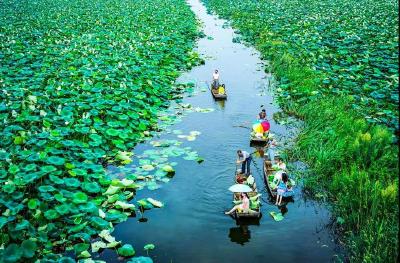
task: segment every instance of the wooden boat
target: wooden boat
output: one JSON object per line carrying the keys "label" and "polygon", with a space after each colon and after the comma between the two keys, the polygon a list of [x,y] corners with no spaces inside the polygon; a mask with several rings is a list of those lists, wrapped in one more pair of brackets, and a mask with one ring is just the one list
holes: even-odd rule
{"label": "wooden boat", "polygon": [[[273,199],[276,199],[277,191],[271,184],[272,184],[274,176],[274,174],[276,171],[276,170],[272,168],[272,165],[270,160],[264,160],[263,170],[264,176],[264,181],[266,185],[266,187],[269,193]],[[288,192],[287,193],[287,194],[283,196],[283,200],[284,199],[288,200],[293,198],[294,192],[292,191]],[[288,179],[292,181],[292,185],[295,185],[294,181],[292,179]]]}
{"label": "wooden boat", "polygon": [[217,89],[213,89],[212,84],[210,89],[212,96],[215,98],[213,99],[220,100],[226,100],[227,98],[226,89],[224,94],[219,94]]}
{"label": "wooden boat", "polygon": [[[246,212],[242,211],[241,212],[235,211],[234,216],[236,219],[249,218],[259,218],[261,217],[261,213],[260,206],[261,204],[259,199],[260,195],[254,183],[251,187],[252,187],[254,191],[247,193],[250,199],[250,209],[251,211]],[[247,177],[243,174],[236,173],[235,178],[235,184],[243,181],[239,180],[238,182],[238,179],[245,179]],[[234,192],[233,197],[234,202],[236,202],[240,201],[240,197],[241,193],[235,193]],[[252,202],[257,202],[259,203],[257,207],[252,209]]]}
{"label": "wooden boat", "polygon": [[268,143],[269,139],[268,137],[264,138],[260,138],[253,136],[251,136],[250,141],[250,146],[257,145],[266,145]]}

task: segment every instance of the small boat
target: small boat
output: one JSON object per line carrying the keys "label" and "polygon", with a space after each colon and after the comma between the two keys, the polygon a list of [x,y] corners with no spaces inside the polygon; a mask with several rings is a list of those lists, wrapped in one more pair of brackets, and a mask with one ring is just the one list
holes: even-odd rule
{"label": "small boat", "polygon": [[266,145],[268,143],[269,139],[268,137],[264,137],[260,138],[255,136],[252,133],[250,140],[250,146],[259,145]]}
{"label": "small boat", "polygon": [[[260,206],[261,206],[260,199],[261,194],[259,194],[255,184],[254,182],[250,187],[254,190],[253,191],[247,193],[249,197],[250,201],[250,211],[246,212],[242,211],[241,212],[235,211],[234,216],[236,219],[249,218],[259,218],[261,217],[261,213]],[[242,179],[246,179],[246,177],[244,174],[236,173],[235,178],[235,183],[245,183]],[[234,193],[233,196],[233,201],[235,204],[240,201],[240,197],[241,193]]]}
{"label": "small boat", "polygon": [[[263,170],[264,174],[264,180],[267,189],[272,198],[275,199],[277,194],[277,190],[274,186],[274,175],[276,171],[272,166],[271,161],[269,160],[264,160]],[[293,198],[294,192],[292,189],[291,191],[287,191],[283,197],[283,199],[289,200],[289,199]],[[294,186],[295,186],[295,184],[294,180],[289,178],[290,183]]]}
{"label": "small boat", "polygon": [[212,96],[215,98],[213,99],[220,100],[226,100],[227,98],[226,89],[223,94],[220,94],[218,91],[218,89],[213,89],[213,88],[212,84],[210,89]]}

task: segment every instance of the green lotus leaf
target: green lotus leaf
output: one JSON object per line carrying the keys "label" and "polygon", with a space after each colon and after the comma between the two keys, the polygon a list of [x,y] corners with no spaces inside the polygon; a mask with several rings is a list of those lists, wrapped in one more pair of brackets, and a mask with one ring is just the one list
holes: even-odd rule
{"label": "green lotus leaf", "polygon": [[81,183],[78,179],[74,178],[65,178],[64,181],[65,185],[67,185],[69,187],[76,188],[80,186],[81,184]]}
{"label": "green lotus leaf", "polygon": [[155,245],[153,244],[147,244],[144,246],[144,250],[153,250],[155,247]]}
{"label": "green lotus leaf", "polygon": [[114,195],[115,193],[119,192],[121,188],[118,186],[116,186],[110,185],[105,193],[102,194],[105,195]]}
{"label": "green lotus leaf", "polygon": [[14,192],[16,189],[16,187],[14,183],[10,183],[10,182],[2,186],[2,190],[6,193],[10,194]]}
{"label": "green lotus leaf", "polygon": [[65,215],[65,214],[69,213],[70,207],[70,205],[68,204],[60,204],[62,205],[55,206],[55,210],[61,215]]}
{"label": "green lotus leaf", "polygon": [[120,256],[128,257],[133,256],[135,255],[135,251],[132,246],[133,245],[128,244],[124,244],[122,247],[118,248],[118,250],[117,251]]}
{"label": "green lotus leaf", "polygon": [[82,184],[84,190],[89,193],[99,193],[101,190],[101,188],[98,183],[94,182],[86,182]]}
{"label": "green lotus leaf", "polygon": [[107,221],[99,217],[92,217],[90,221],[91,225],[92,225],[97,228],[100,229],[106,229],[110,227],[110,223]]}
{"label": "green lotus leaf", "polygon": [[27,204],[29,209],[33,209],[32,210],[37,208],[38,207],[40,203],[38,199],[31,199],[27,202],[29,203]]}
{"label": "green lotus leaf", "polygon": [[27,171],[27,172],[36,170],[36,166],[37,168],[36,164],[32,163],[33,164],[29,164],[24,167],[24,170]]}
{"label": "green lotus leaf", "polygon": [[41,192],[51,192],[56,191],[56,188],[52,187],[54,186],[48,185],[45,185],[38,187],[38,190]]}
{"label": "green lotus leaf", "polygon": [[139,256],[141,257],[135,257],[130,259],[127,263],[153,263],[153,260],[149,257]]}
{"label": "green lotus leaf", "polygon": [[90,253],[86,250],[84,251],[82,251],[79,255],[78,257],[83,258],[90,258],[91,257]]}
{"label": "green lotus leaf", "polygon": [[21,245],[22,252],[24,257],[27,258],[32,258],[35,254],[35,252],[37,248],[36,242],[32,240],[28,239],[29,240],[24,240]]}
{"label": "green lotus leaf", "polygon": [[44,173],[49,173],[53,172],[57,170],[57,168],[51,165],[46,165],[48,166],[43,166],[41,167],[41,171],[46,172]]}
{"label": "green lotus leaf", "polygon": [[81,253],[84,251],[86,251],[90,246],[89,244],[85,243],[77,243],[79,244],[75,244],[74,247],[75,254],[79,255]]}
{"label": "green lotus leaf", "polygon": [[69,257],[64,257],[60,258],[57,262],[58,263],[76,263],[76,261]]}
{"label": "green lotus leaf", "polygon": [[106,130],[106,134],[107,134],[111,136],[118,136],[118,135],[120,132],[121,131],[111,128]]}
{"label": "green lotus leaf", "polygon": [[6,217],[2,216],[0,216],[0,229],[2,229],[4,225],[6,225],[8,221]]}
{"label": "green lotus leaf", "polygon": [[47,157],[46,162],[49,164],[56,165],[60,166],[58,165],[64,165],[65,161],[65,159],[60,157],[52,156],[48,158]]}
{"label": "green lotus leaf", "polygon": [[22,256],[23,255],[23,251],[17,244],[11,243],[5,248],[3,253],[2,258],[4,262],[5,263],[17,262]]}
{"label": "green lotus leaf", "polygon": [[15,174],[19,171],[20,171],[19,167],[16,165],[12,164],[12,166],[11,164],[8,170],[9,173],[14,174]]}
{"label": "green lotus leaf", "polygon": [[51,220],[55,219],[59,217],[59,214],[54,210],[49,210],[45,212],[44,215],[47,219]]}
{"label": "green lotus leaf", "polygon": [[25,220],[23,220],[17,224],[16,225],[14,229],[18,231],[21,230],[26,229],[28,228],[30,224],[29,221]]}
{"label": "green lotus leaf", "polygon": [[85,193],[81,192],[77,192],[73,194],[72,199],[73,197],[72,201],[76,204],[79,204],[86,203],[88,199],[88,197]]}

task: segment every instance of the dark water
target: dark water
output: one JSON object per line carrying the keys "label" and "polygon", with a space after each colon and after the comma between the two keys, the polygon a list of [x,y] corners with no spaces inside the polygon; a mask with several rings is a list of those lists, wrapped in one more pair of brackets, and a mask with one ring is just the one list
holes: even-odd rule
{"label": "dark water", "polygon": [[[260,105],[265,105],[270,120],[273,112],[278,112],[279,108],[273,101],[272,94],[268,89],[269,77],[265,72],[258,53],[254,49],[232,42],[233,32],[231,28],[223,28],[224,21],[207,14],[206,10],[198,0],[189,0],[193,10],[204,25],[204,32],[214,40],[203,38],[198,43],[198,52],[207,58],[206,63],[183,75],[180,80],[195,82],[199,89],[206,87],[205,81],[209,81],[213,70],[219,68],[222,82],[226,84],[229,99],[224,103],[215,102],[209,91],[184,99],[185,103],[189,103],[196,107],[216,109],[209,113],[190,113],[179,123],[170,128],[179,129],[186,134],[193,130],[202,132],[195,141],[183,143],[195,149],[205,160],[202,164],[177,158],[176,175],[171,181],[155,191],[143,190],[138,192],[135,201],[148,196],[162,201],[166,204],[164,208],[146,211],[144,215],[148,222],[139,222],[138,216],[116,226],[113,235],[124,243],[130,243],[135,247],[138,255],[147,255],[142,249],[146,243],[154,243],[157,247],[149,253],[155,262],[329,262],[335,259],[335,246],[330,233],[326,226],[329,222],[330,214],[324,206],[313,201],[305,200],[299,190],[294,202],[287,205],[288,210],[283,221],[275,222],[269,215],[270,211],[279,211],[277,207],[268,201],[260,171],[252,165],[252,172],[256,180],[259,190],[263,194],[262,217],[258,222],[237,222],[223,213],[232,206],[232,194],[226,189],[232,184],[235,167],[236,149],[243,149],[250,152],[254,150],[249,145],[249,130],[238,126],[249,126],[260,109]],[[289,129],[272,121],[271,128],[279,141],[292,136]],[[105,250],[99,257],[108,262],[115,262],[119,260],[113,250]],[[142,144],[135,148],[135,154],[149,148],[149,144]],[[177,138],[172,134],[163,134],[161,138]],[[256,159],[257,166],[261,169],[262,159]]]}

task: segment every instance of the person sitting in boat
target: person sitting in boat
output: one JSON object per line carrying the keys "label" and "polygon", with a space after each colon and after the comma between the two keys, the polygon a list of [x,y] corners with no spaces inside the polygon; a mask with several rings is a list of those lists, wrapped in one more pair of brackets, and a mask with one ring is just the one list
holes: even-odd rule
{"label": "person sitting in boat", "polygon": [[250,205],[250,203],[248,195],[245,193],[241,193],[241,199],[242,203],[234,206],[230,211],[224,213],[228,215],[233,213],[233,212],[238,210],[242,211],[246,213],[250,211],[249,203]]}
{"label": "person sitting in boat", "polygon": [[277,192],[276,201],[275,205],[281,205],[282,199],[285,192],[289,190],[287,185],[289,180],[287,173],[282,173],[282,179],[280,180],[279,181],[277,185]]}
{"label": "person sitting in boat", "polygon": [[256,185],[254,177],[251,175],[249,175],[246,180],[246,184],[248,185],[254,190],[256,189]]}
{"label": "person sitting in boat", "polygon": [[219,86],[218,90],[218,94],[222,95],[225,94],[225,84],[221,84],[223,85]]}
{"label": "person sitting in boat", "polygon": [[218,89],[219,85],[219,71],[216,69],[213,74],[213,79],[212,88],[214,89]]}
{"label": "person sitting in boat", "polygon": [[250,175],[250,164],[252,159],[251,154],[248,153],[248,152],[240,150],[238,150],[237,153],[238,157],[237,162],[237,164],[241,164],[241,173],[243,174]]}

